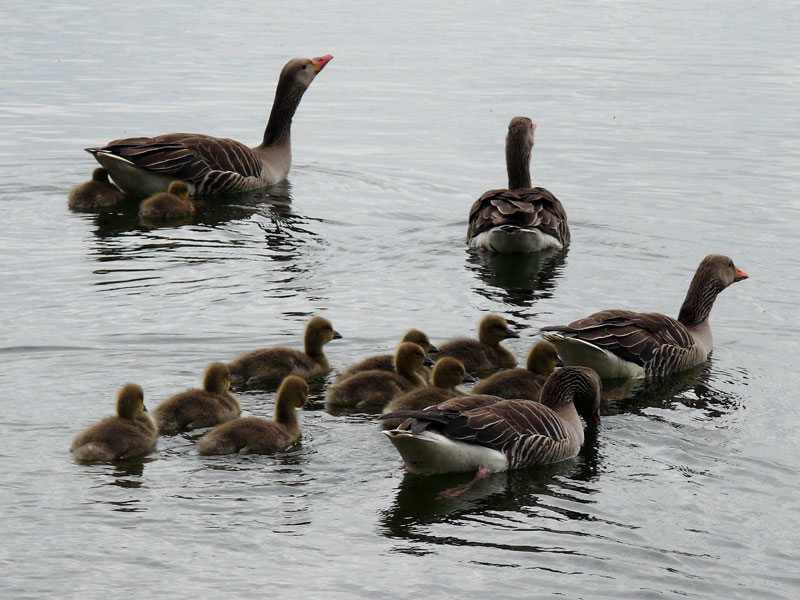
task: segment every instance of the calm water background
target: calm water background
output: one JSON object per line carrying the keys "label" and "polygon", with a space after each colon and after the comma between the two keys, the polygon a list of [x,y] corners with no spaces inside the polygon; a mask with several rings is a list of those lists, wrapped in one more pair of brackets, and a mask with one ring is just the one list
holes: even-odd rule
{"label": "calm water background", "polygon": [[[7,598],[134,596],[155,598],[205,594],[340,597],[406,596],[587,597],[795,598],[800,594],[797,403],[800,129],[800,47],[797,3],[704,2],[680,7],[639,2],[427,3],[252,4],[225,1],[202,11],[193,3],[4,4],[0,10],[0,319],[0,436],[0,596]],[[328,415],[321,380],[303,417],[304,441],[281,456],[199,458],[191,434],[161,438],[155,454],[127,465],[78,465],[67,451],[74,433],[112,411],[115,391],[126,380],[142,383],[150,407],[172,393],[199,385],[205,365],[262,345],[298,344],[303,324],[313,313],[329,317],[345,338],[326,347],[335,368],[395,345],[405,328],[420,327],[436,342],[471,331],[485,312],[503,313],[523,335],[507,344],[522,359],[540,325],[565,322],[605,307],[676,312],[696,266],[710,252],[728,253],[751,277],[722,293],[714,309],[715,351],[708,366],[660,385],[609,391],[602,425],[575,460],[549,467],[495,475],[457,501],[435,501],[435,493],[466,478],[405,476],[396,453],[368,417]],[[293,127],[294,164],[286,186],[205,206],[191,224],[154,229],[138,224],[135,206],[106,216],[70,213],[65,197],[96,165],[81,148],[124,136],[195,130],[257,143],[264,129],[278,72],[288,57],[335,54],[306,94]],[[482,191],[505,184],[503,144],[507,121],[520,113],[538,122],[533,178],[564,201],[574,238],[567,254],[528,260],[490,261],[466,252],[464,238],[467,208]],[[240,395],[246,415],[270,416],[275,393],[258,389]]]}

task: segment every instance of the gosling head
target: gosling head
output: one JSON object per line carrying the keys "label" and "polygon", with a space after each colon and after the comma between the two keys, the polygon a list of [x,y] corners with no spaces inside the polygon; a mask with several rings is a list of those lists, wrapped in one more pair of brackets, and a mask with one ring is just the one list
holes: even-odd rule
{"label": "gosling head", "polygon": [[121,387],[118,392],[116,406],[117,414],[120,418],[131,419],[135,419],[145,412],[147,412],[143,399],[143,389],[138,384],[128,383]]}
{"label": "gosling head", "polygon": [[412,373],[421,367],[425,363],[426,355],[422,347],[412,342],[404,342],[399,345],[395,355],[395,367],[397,372],[403,374]]}
{"label": "gosling head", "polygon": [[438,350],[430,341],[427,335],[422,331],[415,329],[409,329],[404,335],[401,341],[404,342],[412,342],[421,346],[426,353],[438,352]]}
{"label": "gosling head", "polygon": [[307,403],[309,391],[308,383],[302,378],[291,374],[284,379],[278,391],[278,398],[283,402],[288,402],[293,408],[302,408]]}
{"label": "gosling head", "polygon": [[109,183],[108,172],[103,168],[95,168],[92,175],[92,180],[95,181],[105,183]]}
{"label": "gosling head", "polygon": [[208,392],[221,394],[227,392],[230,387],[230,373],[228,368],[224,363],[214,362],[209,365],[205,372],[203,382],[203,389]]}
{"label": "gosling head", "polygon": [[465,371],[464,365],[456,359],[451,357],[443,357],[435,363],[432,375],[432,382],[434,386],[448,389],[452,389],[461,383],[470,382],[474,382],[475,378]]}
{"label": "gosling head", "polygon": [[342,337],[338,332],[334,330],[330,321],[321,317],[314,317],[307,322],[305,333],[305,337],[306,343],[316,347],[320,347],[334,339],[341,339]]}
{"label": "gosling head", "polygon": [[171,182],[168,188],[168,193],[172,194],[184,200],[188,200],[188,185],[183,181],[176,180]]}
{"label": "gosling head", "polygon": [[501,341],[508,338],[518,338],[519,334],[509,329],[508,325],[505,319],[498,315],[487,315],[480,320],[478,331],[478,339],[483,343],[490,345],[496,345]]}
{"label": "gosling head", "polygon": [[545,341],[540,341],[533,345],[528,355],[526,365],[527,370],[540,375],[549,376],[557,366],[559,358],[557,350],[555,346],[549,342]]}

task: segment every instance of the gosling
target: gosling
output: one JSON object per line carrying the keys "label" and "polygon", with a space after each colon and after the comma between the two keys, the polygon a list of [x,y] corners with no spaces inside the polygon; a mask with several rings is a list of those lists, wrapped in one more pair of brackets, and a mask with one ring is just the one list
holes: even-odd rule
{"label": "gosling", "polygon": [[538,401],[540,399],[542,387],[559,362],[557,349],[554,345],[546,341],[540,341],[533,345],[527,357],[526,368],[516,368],[496,373],[475,385],[472,390],[472,394],[484,394],[497,396],[507,399],[526,399]]}
{"label": "gosling", "polygon": [[519,334],[509,329],[508,325],[505,319],[498,315],[486,315],[480,320],[478,328],[478,339],[458,338],[446,342],[439,347],[439,352],[432,355],[434,360],[444,356],[450,356],[461,361],[467,371],[471,373],[479,373],[502,368],[511,368],[516,366],[517,360],[511,352],[499,344],[502,340],[510,338],[518,338]]}
{"label": "gosling", "polygon": [[[343,371],[337,375],[336,380],[338,382],[358,372],[373,370],[395,371],[394,355],[390,354],[384,354],[368,357],[355,364],[349,366]],[[404,335],[401,342],[412,342],[422,347],[426,354],[439,351],[430,341],[427,335],[422,331],[415,329],[410,329]],[[417,372],[426,382],[430,381],[430,371],[427,367],[423,366]]]}
{"label": "gosling", "polygon": [[96,168],[93,172],[91,180],[78,186],[71,191],[68,197],[68,205],[70,209],[77,211],[91,211],[101,208],[108,208],[115,207],[123,201],[124,195],[118,188],[109,181],[108,172],[102,168]]}
{"label": "gosling", "polygon": [[140,204],[139,217],[155,220],[164,220],[191,217],[195,212],[195,205],[189,200],[188,187],[184,181],[171,181],[167,193],[163,192],[151,196]]}

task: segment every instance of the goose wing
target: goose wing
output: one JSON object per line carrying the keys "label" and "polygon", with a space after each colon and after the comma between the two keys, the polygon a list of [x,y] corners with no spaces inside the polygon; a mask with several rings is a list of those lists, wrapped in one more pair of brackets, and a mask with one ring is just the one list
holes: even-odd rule
{"label": "goose wing", "polygon": [[607,310],[596,313],[563,326],[550,326],[540,329],[546,339],[549,331],[560,335],[565,338],[575,338],[592,344],[621,358],[646,368],[655,361],[660,364],[683,360],[695,349],[695,343],[685,326],[674,318],[658,313],[639,313],[622,310]]}
{"label": "goose wing", "polygon": [[91,154],[103,153],[115,155],[128,161],[136,167],[164,174],[176,179],[194,183],[198,183],[217,171],[221,175],[227,173],[241,177],[260,177],[262,170],[261,162],[250,148],[239,142],[228,138],[218,138],[200,134],[182,133],[173,133],[150,138],[146,137],[127,138],[111,141],[105,147],[87,149]]}
{"label": "goose wing", "polygon": [[473,203],[469,213],[468,240],[492,228],[504,225],[511,225],[524,228],[535,228],[558,239],[564,245],[569,244],[570,236],[566,213],[560,201],[550,192],[544,188],[536,187],[513,190],[504,189],[490,190]]}

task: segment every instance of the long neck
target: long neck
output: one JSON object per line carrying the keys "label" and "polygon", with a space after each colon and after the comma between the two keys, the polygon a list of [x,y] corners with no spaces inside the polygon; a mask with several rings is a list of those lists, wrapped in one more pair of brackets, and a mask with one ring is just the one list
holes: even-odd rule
{"label": "long neck", "polygon": [[305,90],[292,87],[282,79],[278,84],[273,105],[268,123],[263,137],[263,146],[270,146],[282,143],[288,143],[290,138],[290,131],[292,119]]}
{"label": "long neck", "polygon": [[291,401],[284,398],[279,398],[276,404],[275,411],[275,422],[285,426],[291,433],[299,429],[298,421],[295,409]]}
{"label": "long neck", "polygon": [[573,403],[591,395],[591,389],[589,381],[582,373],[571,370],[560,369],[549,377],[542,389],[540,402],[557,411],[559,408]]}
{"label": "long neck", "polygon": [[694,276],[684,301],[679,312],[678,321],[687,326],[693,326],[701,324],[707,320],[717,296],[724,288],[715,278],[708,277],[705,273],[699,272]]}
{"label": "long neck", "polygon": [[508,137],[506,141],[506,161],[508,177],[508,189],[512,190],[531,187],[531,180],[529,167],[531,158],[531,149],[526,147],[520,140]]}

